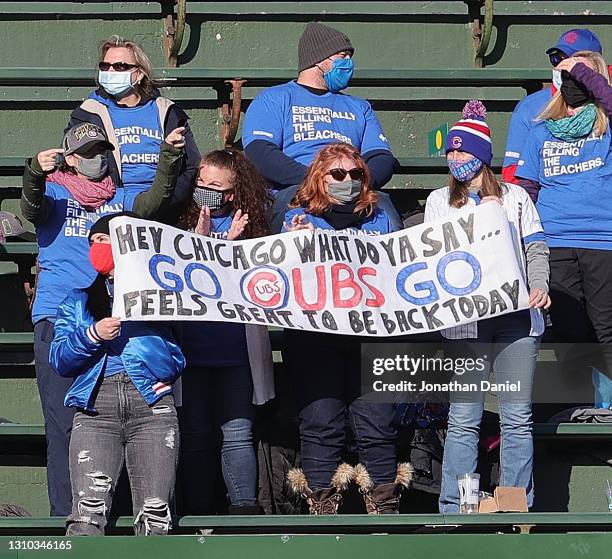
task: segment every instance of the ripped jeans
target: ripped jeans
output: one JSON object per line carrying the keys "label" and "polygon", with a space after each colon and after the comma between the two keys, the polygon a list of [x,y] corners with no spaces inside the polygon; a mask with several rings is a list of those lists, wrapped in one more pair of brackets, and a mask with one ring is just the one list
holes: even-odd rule
{"label": "ripped jeans", "polygon": [[74,417],[70,449],[70,471],[73,501],[72,511],[67,520],[67,535],[103,535],[111,505],[116,484],[125,462],[130,483],[133,505],[135,535],[166,535],[171,527],[170,501],[173,495],[179,451],[179,436],[177,415],[172,394],[164,396],[150,407],[124,372],[103,379],[94,392],[94,413],[78,410]]}

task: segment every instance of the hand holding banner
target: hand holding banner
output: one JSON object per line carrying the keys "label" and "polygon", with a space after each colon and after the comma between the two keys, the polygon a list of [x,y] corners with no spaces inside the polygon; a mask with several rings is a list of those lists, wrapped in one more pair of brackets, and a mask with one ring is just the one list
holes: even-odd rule
{"label": "hand holding banner", "polygon": [[243,241],[229,241],[205,237],[154,222],[124,217],[111,220],[111,237],[115,264],[114,315],[126,320],[206,320],[239,322],[342,334],[385,336],[429,332],[527,308],[528,297],[523,274],[514,254],[512,233],[504,211],[498,204],[484,204],[474,208],[467,208],[455,216],[385,235],[355,235],[345,231],[302,231]]}

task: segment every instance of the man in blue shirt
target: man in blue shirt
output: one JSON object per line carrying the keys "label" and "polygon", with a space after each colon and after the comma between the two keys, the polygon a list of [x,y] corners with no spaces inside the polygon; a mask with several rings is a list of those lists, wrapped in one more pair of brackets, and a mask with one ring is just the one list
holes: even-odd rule
{"label": "man in blue shirt", "polygon": [[518,162],[521,158],[521,152],[526,143],[528,134],[534,125],[534,121],[561,86],[561,73],[554,68],[564,59],[572,56],[577,52],[586,50],[602,54],[602,47],[597,35],[588,29],[572,29],[562,34],[557,44],[546,51],[553,68],[552,87],[543,89],[525,97],[515,108],[510,121],[502,170],[502,176],[505,182],[517,183],[515,176]]}
{"label": "man in blue shirt", "polygon": [[[317,22],[309,22],[298,44],[298,75],[297,80],[266,89],[255,98],[246,112],[243,130],[243,143],[246,154],[278,192],[276,196],[273,213],[272,232],[280,232],[287,206],[306,174],[307,168],[319,150],[330,143],[345,142],[359,149],[369,168],[374,188],[380,189],[392,176],[395,161],[382,128],[369,102],[340,92],[347,87],[354,70],[352,57],[355,50],[348,37],[342,32]],[[401,228],[399,217],[387,194],[380,193],[379,206],[392,216],[397,228]]]}

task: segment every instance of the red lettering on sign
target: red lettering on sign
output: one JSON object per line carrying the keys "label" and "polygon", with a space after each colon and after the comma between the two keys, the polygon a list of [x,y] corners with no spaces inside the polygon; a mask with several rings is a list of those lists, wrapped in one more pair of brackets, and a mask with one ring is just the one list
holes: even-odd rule
{"label": "red lettering on sign", "polygon": [[374,298],[368,298],[365,302],[366,306],[371,307],[382,307],[385,302],[385,298],[382,292],[370,284],[365,280],[365,276],[376,276],[376,269],[369,267],[365,267],[358,270],[358,276],[361,281],[370,291]]}
{"label": "red lettering on sign", "polygon": [[[353,308],[357,306],[363,297],[363,291],[359,285],[355,282],[352,269],[347,265],[338,263],[331,266],[331,274],[333,301],[334,308]],[[347,299],[341,297],[340,293],[342,289],[352,290],[353,295]],[[340,273],[344,271],[348,274],[344,279],[340,279]]]}
{"label": "red lettering on sign", "polygon": [[325,267],[321,265],[315,266],[317,299],[314,303],[307,303],[304,298],[302,277],[300,268],[296,268],[292,270],[292,276],[296,302],[302,309],[312,311],[320,311],[324,309],[327,296],[325,273]]}

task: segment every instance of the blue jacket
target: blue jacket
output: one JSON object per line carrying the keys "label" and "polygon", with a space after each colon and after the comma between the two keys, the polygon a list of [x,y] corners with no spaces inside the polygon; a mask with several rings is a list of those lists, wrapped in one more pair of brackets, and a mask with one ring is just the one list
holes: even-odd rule
{"label": "blue jacket", "polygon": [[[67,407],[74,407],[95,411],[92,404],[92,394],[100,376],[103,372],[107,357],[106,344],[94,342],[86,330],[96,321],[86,306],[88,295],[87,291],[82,289],[73,289],[59,306],[55,326],[55,332],[50,351],[50,363],[57,373],[65,377],[75,377],[73,384],[67,393],[64,402]],[[172,383],[178,378],[185,366],[185,360],[179,346],[175,341],[171,323],[126,321],[122,323],[122,333],[129,338],[121,355],[125,369],[132,382],[149,405],[155,403],[158,399],[172,391]]]}

